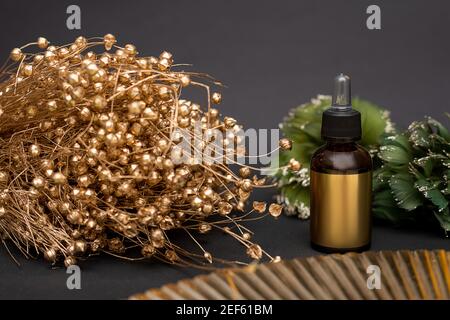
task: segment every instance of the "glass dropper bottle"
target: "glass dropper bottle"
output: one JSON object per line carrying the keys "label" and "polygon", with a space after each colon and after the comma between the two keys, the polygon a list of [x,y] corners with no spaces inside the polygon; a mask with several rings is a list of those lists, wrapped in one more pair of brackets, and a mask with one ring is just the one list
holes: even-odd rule
{"label": "glass dropper bottle", "polygon": [[311,244],[314,249],[324,252],[336,252],[359,251],[367,250],[370,246],[371,238],[371,203],[372,161],[369,153],[357,143],[361,138],[361,114],[352,108],[351,99],[351,81],[349,77],[341,73],[335,77],[332,104],[323,114],[321,135],[326,144],[315,151],[311,163],[311,211],[310,234]]}

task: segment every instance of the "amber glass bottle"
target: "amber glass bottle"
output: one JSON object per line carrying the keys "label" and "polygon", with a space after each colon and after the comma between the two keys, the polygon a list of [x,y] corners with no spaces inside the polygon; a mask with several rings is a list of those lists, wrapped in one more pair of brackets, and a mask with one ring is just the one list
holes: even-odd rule
{"label": "amber glass bottle", "polygon": [[361,114],[351,107],[350,78],[341,74],[335,78],[335,90],[332,106],[324,112],[322,122],[322,137],[325,141],[325,145],[321,147],[314,153],[311,163],[311,219],[310,230],[312,247],[322,252],[336,252],[359,251],[367,250],[370,246],[371,234],[371,197],[372,161],[369,153],[356,142],[361,139]]}

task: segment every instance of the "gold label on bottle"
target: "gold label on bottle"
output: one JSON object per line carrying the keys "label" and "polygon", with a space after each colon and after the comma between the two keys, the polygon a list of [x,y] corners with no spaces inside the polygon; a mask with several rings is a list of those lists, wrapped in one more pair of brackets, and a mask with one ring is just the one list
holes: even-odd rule
{"label": "gold label on bottle", "polygon": [[371,233],[371,207],[372,173],[368,172],[355,174],[333,174],[321,173],[311,170],[311,240],[314,244],[329,248],[340,249],[350,249],[363,247],[370,243]]}

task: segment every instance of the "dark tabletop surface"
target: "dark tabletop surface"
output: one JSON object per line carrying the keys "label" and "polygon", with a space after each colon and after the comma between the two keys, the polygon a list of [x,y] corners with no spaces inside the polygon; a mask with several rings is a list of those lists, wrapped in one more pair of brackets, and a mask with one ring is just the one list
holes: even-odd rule
{"label": "dark tabletop surface", "polygon": [[[44,259],[30,260],[23,259],[18,252],[14,251],[14,256],[22,264],[18,267],[8,255],[5,249],[1,247],[0,254],[0,299],[122,299],[150,288],[159,286],[201,273],[209,272],[193,268],[181,268],[157,262],[145,261],[128,262],[106,255],[93,257],[81,263],[81,290],[68,290],[66,284],[69,275],[64,267],[52,268]],[[268,252],[273,255],[279,255],[285,259],[320,254],[309,247],[309,222],[283,216],[276,220],[270,217],[247,224],[255,233],[254,241],[258,243]],[[432,229],[422,230],[407,228],[397,228],[376,224],[373,229],[372,250],[421,249],[450,249],[450,239],[444,238],[442,233]],[[208,235],[208,239],[202,238],[202,243],[209,251],[218,256],[236,259],[242,261],[249,261],[245,254],[245,250],[229,237],[222,234],[217,233]],[[273,195],[269,192],[257,192],[258,198],[270,201]]]}
{"label": "dark tabletop surface", "polygon": [[[449,38],[450,2],[442,0],[428,1],[375,1],[381,8],[382,30],[371,31],[366,28],[366,9],[374,1],[358,0],[329,0],[307,1],[269,0],[247,1],[234,0],[164,1],[110,0],[86,1],[44,0],[32,2],[22,1],[2,1],[0,5],[0,60],[4,60],[12,48],[33,41],[39,36],[44,36],[54,43],[67,43],[79,35],[101,36],[107,33],[114,33],[121,44],[134,43],[142,55],[156,55],[165,50],[172,52],[177,62],[194,64],[193,70],[209,73],[225,83],[221,112],[237,119],[247,128],[276,128],[289,109],[320,93],[330,93],[334,75],[342,71],[352,76],[354,93],[389,108],[393,119],[399,127],[405,128],[411,121],[430,115],[443,121],[445,111],[449,111],[450,71],[450,43]],[[66,285],[67,275],[64,268],[53,269],[41,259],[25,261],[16,250],[11,249],[21,265],[17,266],[10,258],[4,248],[0,245],[0,298],[125,298],[134,293],[203,272],[197,269],[181,269],[159,263],[121,261],[109,256],[93,257],[81,264],[82,271],[81,290],[67,290]],[[251,229],[256,232],[255,240],[270,253],[287,258],[316,254],[309,246],[308,222],[282,217],[275,221],[270,218],[250,223]],[[431,248],[450,248],[450,242],[438,231],[424,231],[375,225],[373,235],[373,250]],[[212,234],[202,241],[211,252],[223,257],[245,259],[244,249],[222,234]],[[82,30],[67,30],[66,25],[66,7],[74,2],[80,6],[82,14]],[[258,199],[271,201],[274,191],[266,191],[255,194]]]}

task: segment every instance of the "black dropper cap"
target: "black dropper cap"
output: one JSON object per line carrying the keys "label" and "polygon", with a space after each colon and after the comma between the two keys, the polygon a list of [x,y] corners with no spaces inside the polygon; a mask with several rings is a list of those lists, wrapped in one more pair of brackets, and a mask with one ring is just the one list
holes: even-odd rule
{"label": "black dropper cap", "polygon": [[322,128],[321,132],[322,138],[326,140],[332,139],[357,141],[361,139],[361,117],[360,113],[352,108],[351,101],[351,79],[342,73],[337,75],[334,81],[334,93],[331,107],[324,111],[322,118]]}

